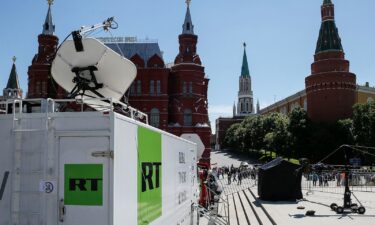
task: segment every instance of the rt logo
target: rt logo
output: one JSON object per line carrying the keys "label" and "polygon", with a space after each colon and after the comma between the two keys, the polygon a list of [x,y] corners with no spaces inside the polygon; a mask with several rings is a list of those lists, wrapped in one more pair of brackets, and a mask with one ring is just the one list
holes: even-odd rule
{"label": "rt logo", "polygon": [[[159,188],[160,186],[160,170],[161,162],[143,162],[142,165],[142,192],[145,192],[147,189],[152,190],[155,188]],[[155,179],[155,183],[154,185],[154,181]],[[152,178],[155,177],[154,179]]]}
{"label": "rt logo", "polygon": [[103,180],[101,179],[86,179],[78,178],[80,179],[75,179],[71,178],[73,179],[69,179],[69,190],[72,191],[98,191],[99,182]]}

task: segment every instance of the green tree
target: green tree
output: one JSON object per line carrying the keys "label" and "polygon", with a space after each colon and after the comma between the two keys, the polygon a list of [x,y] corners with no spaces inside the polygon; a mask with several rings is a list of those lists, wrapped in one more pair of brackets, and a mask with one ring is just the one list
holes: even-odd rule
{"label": "green tree", "polygon": [[290,153],[292,157],[298,158],[303,157],[307,157],[308,152],[309,148],[309,140],[311,133],[311,123],[305,110],[299,107],[294,109],[293,109],[291,113],[289,115],[289,119],[290,121],[288,126],[288,130],[290,133]]}
{"label": "green tree", "polygon": [[236,131],[240,125],[241,124],[236,123],[231,126],[230,127],[226,132],[226,134],[224,140],[224,147],[232,149],[237,149],[238,147],[238,139],[236,135]]}
{"label": "green tree", "polygon": [[354,106],[353,117],[353,132],[356,143],[360,145],[369,146],[375,146],[375,105],[374,101],[366,104],[357,104]]}

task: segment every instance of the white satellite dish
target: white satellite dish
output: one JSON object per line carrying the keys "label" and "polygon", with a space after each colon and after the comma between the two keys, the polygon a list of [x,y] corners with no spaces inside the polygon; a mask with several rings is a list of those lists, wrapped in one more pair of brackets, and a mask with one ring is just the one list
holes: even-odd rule
{"label": "white satellite dish", "polygon": [[199,160],[201,159],[205,149],[205,147],[201,139],[197,134],[193,133],[185,133],[181,135],[181,139],[182,138],[186,140],[190,141],[197,144],[197,159]]}
{"label": "white satellite dish", "polygon": [[[136,66],[129,60],[123,57],[94,38],[82,38],[79,43],[83,49],[78,49],[74,40],[67,40],[61,45],[52,64],[51,72],[54,79],[60,86],[70,93],[70,97],[78,99],[86,97],[93,98],[112,98],[114,102],[119,101],[123,96],[126,90],[129,88],[136,76],[137,72]],[[88,104],[94,108],[99,109],[110,105],[109,103],[97,100],[90,100]]]}

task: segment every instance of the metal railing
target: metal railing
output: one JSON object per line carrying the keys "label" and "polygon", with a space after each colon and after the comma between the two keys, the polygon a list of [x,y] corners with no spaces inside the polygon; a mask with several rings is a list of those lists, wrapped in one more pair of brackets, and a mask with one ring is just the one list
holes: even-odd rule
{"label": "metal railing", "polygon": [[[320,170],[322,171],[317,171],[306,174],[303,175],[302,184],[301,183],[302,189],[307,190],[307,193],[317,191],[335,193],[343,193],[345,185],[343,171],[331,170]],[[375,171],[368,170],[352,169],[349,173],[349,184],[350,190],[358,192],[375,192]]]}
{"label": "metal railing", "polygon": [[80,106],[80,112],[84,112],[85,108],[84,105],[91,106],[95,106],[96,111],[105,112],[113,111],[124,115],[136,120],[144,121],[148,125],[148,115],[124,103],[117,101],[113,101],[112,98],[93,98],[71,99],[53,99],[49,98],[47,99],[9,99],[5,101],[1,101],[0,105],[4,105],[5,109],[1,109],[0,113],[5,114],[13,114],[15,120],[17,120],[17,115],[25,113],[29,113],[25,106],[30,105],[40,105],[40,113],[46,113],[47,116],[56,113],[60,113],[61,106],[68,104],[75,104]]}

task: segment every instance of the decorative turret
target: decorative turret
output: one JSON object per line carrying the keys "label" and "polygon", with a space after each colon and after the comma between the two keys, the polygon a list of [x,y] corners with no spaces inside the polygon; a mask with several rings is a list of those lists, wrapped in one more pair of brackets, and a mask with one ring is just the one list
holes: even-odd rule
{"label": "decorative turret", "polygon": [[246,42],[242,45],[244,46],[243,61],[242,60],[241,74],[239,78],[239,90],[238,94],[237,115],[239,116],[247,116],[254,113],[253,104],[253,94],[251,86],[251,79],[248,64],[246,52]]}
{"label": "decorative turret", "polygon": [[331,0],[324,0],[321,10],[322,21],[318,39],[314,58],[314,62],[311,66],[312,74],[305,79],[307,98],[307,111],[311,120],[318,122],[334,122],[338,120],[351,117],[352,113],[352,107],[355,102],[356,78],[355,74],[349,72],[349,61],[345,60],[345,56],[334,18],[334,6]]}
{"label": "decorative turret", "polygon": [[190,6],[191,0],[186,0],[187,8],[187,9],[183,26],[182,25],[183,29],[181,35],[179,35],[179,42],[180,46],[179,49],[179,53],[176,58],[175,60],[175,64],[186,63],[193,63],[199,65],[201,65],[201,61],[199,56],[196,51],[197,51],[196,44],[197,46],[198,36],[194,34],[194,25],[193,27],[190,11]]}
{"label": "decorative turret", "polygon": [[260,110],[260,106],[259,99],[257,99],[256,110],[256,114],[259,114]]}
{"label": "decorative turret", "polygon": [[29,78],[28,87],[28,93],[27,98],[63,98],[66,96],[64,90],[55,83],[51,75],[51,65],[56,53],[59,40],[54,34],[55,26],[53,25],[51,9],[54,0],[48,0],[48,9],[46,18],[45,22],[43,26],[43,31],[38,37],[38,44],[39,42],[38,53],[34,57],[28,71]]}
{"label": "decorative turret", "polygon": [[22,98],[22,89],[20,88],[16,66],[15,61],[16,63],[16,58],[15,56],[11,59],[13,59],[13,63],[12,67],[7,84],[6,88],[3,91],[3,98],[5,99]]}
{"label": "decorative turret", "polygon": [[233,108],[233,117],[237,116],[236,115],[236,105],[234,101]]}

